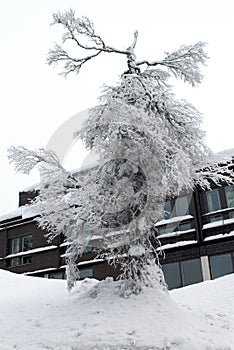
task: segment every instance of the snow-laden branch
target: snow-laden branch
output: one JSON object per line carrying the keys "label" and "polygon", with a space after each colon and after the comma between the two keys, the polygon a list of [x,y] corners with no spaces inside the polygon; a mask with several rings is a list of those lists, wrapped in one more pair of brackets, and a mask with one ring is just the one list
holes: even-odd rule
{"label": "snow-laden branch", "polygon": [[143,60],[136,63],[137,66],[146,65],[149,67],[161,65],[169,69],[177,78],[181,78],[185,81],[189,83],[193,86],[200,84],[203,77],[200,71],[199,65],[202,64],[204,65],[208,57],[203,48],[207,45],[203,42],[199,42],[194,45],[185,46],[185,45],[181,46],[180,49],[175,51],[171,53],[167,53],[165,58],[163,60],[150,62],[147,60]]}
{"label": "snow-laden branch", "polygon": [[76,17],[74,11],[70,10],[63,13],[59,12],[53,15],[53,25],[58,24],[63,26],[65,32],[62,38],[62,45],[70,41],[74,43],[79,54],[83,53],[82,57],[75,57],[67,52],[61,45],[55,44],[54,48],[49,51],[47,59],[48,64],[57,64],[61,62],[63,65],[63,70],[62,75],[66,76],[70,73],[74,72],[78,74],[82,66],[86,63],[102,53],[111,53],[124,55],[126,57],[128,69],[125,73],[131,73],[140,74],[140,67],[145,66],[149,68],[160,66],[166,68],[170,74],[183,79],[194,86],[202,81],[202,75],[200,71],[199,64],[205,64],[206,59],[208,58],[204,50],[205,43],[199,42],[194,45],[183,46],[178,50],[171,53],[166,53],[166,57],[160,61],[151,61],[145,60],[137,61],[135,51],[138,35],[137,30],[134,34],[134,38],[132,44],[126,49],[121,49],[107,45],[102,37],[96,33],[93,23],[88,17]]}
{"label": "snow-laden branch", "polygon": [[8,158],[10,162],[10,163],[14,163],[15,167],[15,171],[20,173],[29,174],[33,168],[40,164],[48,165],[53,167],[57,169],[58,168],[62,168],[62,166],[61,166],[58,158],[54,152],[45,150],[46,149],[40,149],[35,151],[33,150],[29,150],[22,146],[16,147],[13,146],[8,149]]}
{"label": "snow-laden branch", "polygon": [[110,46],[106,45],[102,38],[95,32],[94,26],[88,17],[82,16],[84,17],[76,18],[75,16],[75,12],[71,10],[63,13],[59,12],[59,13],[53,15],[53,24],[61,24],[66,31],[62,38],[62,42],[63,44],[69,41],[75,43],[78,48],[83,49],[84,52],[89,51],[93,51],[93,53],[80,58],[71,57],[67,52],[67,51],[63,49],[61,45],[55,44],[54,48],[49,51],[47,59],[47,63],[50,65],[54,63],[62,62],[64,63],[62,75],[65,76],[72,72],[78,73],[83,64],[95,57],[96,57],[103,52],[108,53],[114,53],[123,54],[129,56],[132,54],[131,48],[132,49],[136,46],[136,34],[134,37],[134,42],[132,46],[127,50],[120,50]]}

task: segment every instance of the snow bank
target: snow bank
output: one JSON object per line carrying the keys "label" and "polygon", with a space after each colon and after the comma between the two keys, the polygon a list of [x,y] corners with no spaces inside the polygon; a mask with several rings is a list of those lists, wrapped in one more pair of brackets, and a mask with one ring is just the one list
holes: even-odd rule
{"label": "snow bank", "polygon": [[7,350],[92,350],[146,350],[173,349],[177,350],[234,349],[234,292],[233,287],[234,275],[180,289],[169,293],[150,288],[145,289],[143,293],[137,296],[133,295],[126,299],[120,298],[118,294],[119,282],[114,282],[110,278],[102,282],[92,279],[87,279],[78,283],[70,295],[66,292],[65,281],[51,280],[12,274],[8,272],[0,270],[0,350]]}

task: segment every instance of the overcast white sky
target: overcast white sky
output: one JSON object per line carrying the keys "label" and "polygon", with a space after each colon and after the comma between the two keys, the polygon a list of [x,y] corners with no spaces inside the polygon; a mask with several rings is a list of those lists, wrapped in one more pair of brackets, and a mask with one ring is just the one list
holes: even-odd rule
{"label": "overcast white sky", "polygon": [[[201,86],[195,89],[180,84],[176,87],[178,94],[191,102],[203,113],[204,119],[203,129],[207,131],[207,144],[215,152],[234,147],[233,136],[233,91],[234,71],[233,67],[234,47],[233,40],[234,26],[233,15],[234,5],[232,0],[143,0],[120,0],[116,1],[104,0],[19,0],[0,0],[0,43],[1,47],[0,62],[1,75],[0,80],[0,94],[1,98],[0,159],[1,172],[0,191],[1,196],[0,207],[0,215],[18,208],[18,191],[33,184],[40,177],[35,173],[31,177],[15,174],[13,168],[8,163],[6,149],[12,145],[23,145],[29,148],[45,147],[57,128],[72,116],[85,109],[95,105],[102,85],[114,83],[125,69],[125,62],[119,57],[99,57],[95,63],[88,64],[81,71],[80,76],[70,76],[66,80],[58,75],[59,69],[50,67],[45,64],[46,54],[55,41],[59,41],[60,32],[49,25],[52,20],[52,13],[71,8],[79,15],[88,15],[94,22],[97,30],[110,45],[127,48],[131,43],[134,31],[138,28],[139,34],[136,52],[139,58],[157,59],[162,57],[164,51],[171,51],[183,44],[193,44],[200,40],[208,43],[207,51],[210,58],[204,70],[205,77]],[[78,165],[79,153],[74,162],[75,169]],[[78,153],[84,152],[76,148]]]}

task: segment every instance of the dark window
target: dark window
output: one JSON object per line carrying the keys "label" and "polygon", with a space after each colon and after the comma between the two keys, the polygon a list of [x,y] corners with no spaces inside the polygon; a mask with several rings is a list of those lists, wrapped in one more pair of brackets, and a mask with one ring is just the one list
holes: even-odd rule
{"label": "dark window", "polygon": [[53,279],[63,279],[64,273],[61,271],[56,271],[58,272],[53,272],[48,274],[48,278]]}
{"label": "dark window", "polygon": [[191,228],[191,224],[190,222],[186,222],[178,225],[176,222],[173,227],[170,223],[170,225],[166,225],[158,227],[158,236],[169,233],[180,231],[186,231],[190,229]]}
{"label": "dark window", "polygon": [[91,268],[84,268],[79,270],[80,275],[80,279],[88,278],[92,278],[93,276],[93,269]]}
{"label": "dark window", "polygon": [[166,201],[164,205],[163,212],[159,219],[159,220],[163,220],[166,219],[166,220],[171,218],[171,214],[172,210],[171,201]]}
{"label": "dark window", "polygon": [[215,216],[210,216],[209,221],[210,219],[210,222],[222,221],[223,220],[223,216],[221,215],[217,215]]}
{"label": "dark window", "polygon": [[179,262],[174,262],[176,263],[171,263],[163,265],[162,267],[164,274],[165,280],[167,284],[169,289],[172,289],[177,288],[182,286],[181,274],[180,270],[180,266]]}
{"label": "dark window", "polygon": [[219,193],[219,190],[213,190],[206,192],[207,203],[208,207],[208,211],[211,212],[216,211],[221,209]]}
{"label": "dark window", "polygon": [[200,259],[192,259],[194,260],[189,260],[181,262],[181,266],[183,283],[184,286],[189,285],[200,282],[203,280],[202,275],[201,264]]}
{"label": "dark window", "polygon": [[176,211],[176,216],[183,216],[188,215],[189,211],[189,206],[188,197],[186,196],[182,197],[180,197],[176,199],[175,203]]}
{"label": "dark window", "polygon": [[30,264],[32,261],[32,257],[29,255],[25,255],[27,256],[22,256],[22,265],[26,264]]}
{"label": "dark window", "polygon": [[167,219],[171,218],[171,212],[172,210],[171,201],[167,201],[166,203],[165,201],[164,210],[164,218]]}
{"label": "dark window", "polygon": [[181,223],[178,227],[178,231],[185,231],[190,229],[191,227],[191,223],[187,222],[185,223]]}
{"label": "dark window", "polygon": [[192,260],[188,260],[180,262],[165,264],[162,267],[166,283],[167,283],[169,289],[172,289],[192,284],[200,282],[203,280],[202,276],[202,272],[200,259],[194,259]]}
{"label": "dark window", "polygon": [[170,226],[166,225],[164,226],[158,227],[158,236],[163,235],[161,234],[171,233],[175,231],[175,227]]}
{"label": "dark window", "polygon": [[233,267],[232,258],[231,254],[222,254],[224,255],[220,255],[210,256],[210,262],[211,272],[212,278],[215,278],[232,273],[233,271]]}
{"label": "dark window", "polygon": [[33,235],[29,234],[28,235],[16,237],[8,240],[8,246],[9,254],[16,254],[22,252],[28,251],[28,250],[32,249],[32,236]]}
{"label": "dark window", "polygon": [[18,238],[14,238],[10,240],[9,243],[9,253],[11,254],[15,254],[20,252],[21,251],[20,246],[20,239]]}
{"label": "dark window", "polygon": [[16,257],[9,260],[9,266],[12,267],[21,265],[21,257]]}
{"label": "dark window", "polygon": [[32,249],[32,235],[26,235],[28,236],[23,236],[22,239],[22,251],[27,251],[31,249]]}
{"label": "dark window", "polygon": [[22,265],[30,264],[32,262],[32,258],[31,255],[27,255],[25,256],[15,257],[8,260],[8,266],[10,267],[14,267]]}
{"label": "dark window", "polygon": [[227,205],[227,207],[231,208],[234,207],[234,187],[232,186],[227,186],[224,188],[225,192],[226,199]]}
{"label": "dark window", "polygon": [[163,212],[159,219],[159,221],[164,219],[167,220],[173,217],[180,216],[185,216],[189,214],[189,198],[188,196],[184,196],[182,197],[178,197],[177,199],[165,202]]}
{"label": "dark window", "polygon": [[[16,254],[20,253],[29,251],[32,247],[32,234],[27,234],[27,235],[15,237],[11,239],[8,240],[8,253],[11,254]],[[15,256],[8,260],[8,265],[9,267],[13,267],[22,265],[29,264],[33,261],[31,255],[27,255],[23,256],[20,254],[20,256]]]}

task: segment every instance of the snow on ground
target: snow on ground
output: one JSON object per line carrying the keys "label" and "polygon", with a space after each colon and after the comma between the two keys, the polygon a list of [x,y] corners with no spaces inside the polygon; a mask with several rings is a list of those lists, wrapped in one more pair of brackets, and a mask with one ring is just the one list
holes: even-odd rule
{"label": "snow on ground", "polygon": [[234,274],[214,280],[172,291],[169,293],[150,288],[146,288],[143,293],[137,296],[133,295],[126,299],[119,297],[117,291],[119,282],[113,282],[111,278],[101,282],[91,279],[79,282],[71,294],[67,294],[65,281],[45,279],[20,275],[16,275],[6,271],[0,270],[0,350],[125,350],[171,350],[204,350],[229,350],[234,349]]}

